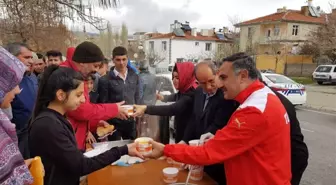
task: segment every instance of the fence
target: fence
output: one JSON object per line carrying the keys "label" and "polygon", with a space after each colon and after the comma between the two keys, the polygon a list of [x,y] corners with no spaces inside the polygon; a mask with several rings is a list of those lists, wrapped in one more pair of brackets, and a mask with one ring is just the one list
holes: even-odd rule
{"label": "fence", "polygon": [[313,63],[313,58],[312,56],[300,55],[286,55],[282,56],[268,55],[258,55],[256,56],[255,57],[256,61],[256,65],[259,70],[264,70],[271,69],[275,71],[280,74],[284,74],[288,76],[311,76],[317,65],[316,63]]}

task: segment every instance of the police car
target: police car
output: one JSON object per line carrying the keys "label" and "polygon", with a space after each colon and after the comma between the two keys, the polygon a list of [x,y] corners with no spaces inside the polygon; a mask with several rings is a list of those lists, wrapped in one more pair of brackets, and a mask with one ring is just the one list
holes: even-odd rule
{"label": "police car", "polygon": [[306,99],[307,95],[304,85],[298,83],[287,77],[283,75],[272,73],[261,73],[264,82],[272,89],[282,94],[288,98],[291,102],[292,104],[297,105],[301,105],[305,103],[306,103]]}

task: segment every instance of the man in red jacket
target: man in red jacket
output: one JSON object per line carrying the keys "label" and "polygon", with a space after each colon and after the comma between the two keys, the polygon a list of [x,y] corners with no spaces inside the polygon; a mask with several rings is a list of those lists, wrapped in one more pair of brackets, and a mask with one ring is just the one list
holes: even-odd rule
{"label": "man in red jacket", "polygon": [[217,82],[219,87],[223,90],[225,99],[234,99],[241,104],[231,117],[227,125],[222,129],[216,132],[215,136],[210,139],[202,146],[198,147],[178,144],[165,146],[159,143],[152,142],[154,150],[150,157],[156,157],[164,155],[180,162],[196,165],[207,165],[224,162],[226,176],[228,185],[290,185],[291,176],[290,155],[290,128],[288,116],[283,106],[278,98],[271,90],[258,80],[257,70],[253,59],[244,53],[239,53],[224,59],[223,62],[217,74]]}
{"label": "man in red jacket", "polygon": [[[90,101],[87,82],[84,85],[84,94],[86,102],[82,104],[79,108],[71,112],[67,115],[70,122],[71,122],[74,129],[77,141],[78,148],[84,151],[85,150],[86,138],[90,127],[89,123],[95,125],[100,124],[107,125],[109,124],[102,120],[106,120],[117,117],[120,119],[127,119],[127,111],[120,107],[123,103],[96,104],[92,104]],[[75,50],[73,55],[72,60],[67,60],[60,66],[69,67],[80,72],[84,77],[88,77],[93,74],[96,73],[104,59],[103,53],[98,46],[90,42],[83,42],[77,46]]]}

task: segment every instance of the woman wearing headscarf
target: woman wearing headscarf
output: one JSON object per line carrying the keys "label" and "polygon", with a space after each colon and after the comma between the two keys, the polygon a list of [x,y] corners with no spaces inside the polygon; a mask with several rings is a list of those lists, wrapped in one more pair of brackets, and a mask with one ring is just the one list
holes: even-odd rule
{"label": "woman wearing headscarf", "polygon": [[9,185],[18,185],[31,184],[33,180],[27,166],[32,161],[27,159],[26,164],[20,152],[18,146],[18,141],[16,133],[15,125],[11,123],[8,116],[11,112],[6,110],[10,109],[11,102],[14,98],[16,94],[21,93],[18,85],[22,79],[26,68],[23,63],[4,49],[5,48],[0,47],[0,102],[1,106],[0,113],[0,184]]}
{"label": "woman wearing headscarf", "polygon": [[175,142],[177,143],[181,141],[183,137],[186,126],[190,119],[192,115],[193,110],[189,107],[193,107],[193,93],[197,86],[196,80],[194,74],[194,64],[191,62],[185,62],[181,63],[176,63],[176,64],[173,70],[172,77],[173,82],[174,86],[179,92],[173,95],[168,99],[162,101],[171,101],[169,102],[175,101],[174,104],[160,106],[156,106],[148,105],[150,106],[142,105],[135,105],[136,112],[135,112],[134,116],[141,116],[144,114],[164,116],[175,116],[174,124],[176,131]]}

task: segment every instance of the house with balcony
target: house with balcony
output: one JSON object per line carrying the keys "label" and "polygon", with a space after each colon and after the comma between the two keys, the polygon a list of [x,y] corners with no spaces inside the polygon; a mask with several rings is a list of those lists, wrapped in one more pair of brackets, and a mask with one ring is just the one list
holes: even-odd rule
{"label": "house with balcony", "polygon": [[327,19],[327,15],[320,10],[320,7],[313,7],[312,0],[308,0],[308,5],[301,7],[301,10],[288,10],[286,7],[277,9],[275,13],[240,23],[235,26],[240,28],[240,51],[250,52],[258,54],[297,54],[301,45],[309,39],[309,34],[324,24],[326,24]]}
{"label": "house with balcony", "polygon": [[197,61],[201,59],[207,58],[211,58],[220,48],[227,44],[229,45],[232,44],[233,40],[231,35],[227,28],[223,28],[218,30],[218,32],[215,28],[209,29],[203,29],[191,28],[189,22],[181,23],[175,19],[175,22],[170,25],[170,32],[163,34],[158,34],[152,37],[148,37],[145,42],[145,47],[147,58],[151,58],[151,57],[155,60],[161,60],[158,65],[158,67],[167,68],[169,64],[172,64],[176,62],[191,61]]}

